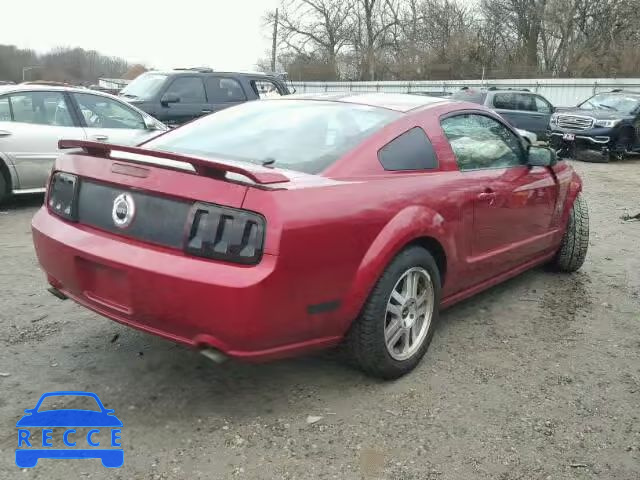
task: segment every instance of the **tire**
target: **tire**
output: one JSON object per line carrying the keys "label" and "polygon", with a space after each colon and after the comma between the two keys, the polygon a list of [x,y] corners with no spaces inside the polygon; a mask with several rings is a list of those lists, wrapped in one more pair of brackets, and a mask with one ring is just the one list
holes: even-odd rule
{"label": "tire", "polygon": [[611,160],[611,156],[608,151],[604,152],[592,150],[585,150],[583,149],[576,153],[575,159],[578,160],[589,163],[607,163]]}
{"label": "tire", "polygon": [[[369,375],[384,379],[393,379],[404,375],[414,369],[424,355],[431,341],[438,318],[441,287],[440,275],[436,262],[428,251],[421,247],[413,246],[406,249],[397,255],[382,274],[369,296],[360,315],[355,321],[347,337],[347,350],[357,366]],[[411,287],[406,282],[409,277],[417,279],[415,294],[403,296]],[[396,339],[396,348],[386,346],[392,342],[400,330],[402,335]],[[404,298],[403,304],[398,301],[399,296]],[[396,313],[387,310],[391,307]],[[384,338],[389,335],[389,342]],[[402,353],[403,346],[407,350]],[[421,300],[423,293],[425,300]]]}
{"label": "tire", "polygon": [[0,172],[0,203],[2,203],[8,196],[8,192],[7,183],[1,171]]}
{"label": "tire", "polygon": [[589,219],[587,203],[579,193],[571,209],[567,226],[560,248],[552,262],[553,266],[558,270],[564,272],[575,272],[582,266],[585,260],[588,248],[589,240]]}

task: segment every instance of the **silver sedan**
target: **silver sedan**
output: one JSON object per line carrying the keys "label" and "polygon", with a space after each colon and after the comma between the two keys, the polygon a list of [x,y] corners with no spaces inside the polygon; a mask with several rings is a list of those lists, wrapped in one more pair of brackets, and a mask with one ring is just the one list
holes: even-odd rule
{"label": "silver sedan", "polygon": [[22,84],[0,86],[0,201],[12,194],[35,193],[44,191],[46,179],[59,152],[57,145],[59,139],[80,139],[130,145],[138,144],[165,131],[167,127],[157,120],[133,106],[111,95],[82,88]]}

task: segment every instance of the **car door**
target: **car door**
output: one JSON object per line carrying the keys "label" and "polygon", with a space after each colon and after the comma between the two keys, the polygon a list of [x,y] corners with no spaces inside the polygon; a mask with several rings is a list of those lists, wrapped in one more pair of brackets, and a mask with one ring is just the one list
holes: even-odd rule
{"label": "car door", "polygon": [[236,79],[230,77],[208,76],[205,79],[205,88],[209,113],[221,110],[247,101],[246,95],[241,85]]}
{"label": "car door", "polygon": [[515,133],[507,126],[495,118],[479,112],[452,115],[442,120],[441,125],[455,156],[463,181],[461,188],[466,196],[465,205],[472,210],[472,214],[465,217],[471,219],[466,232],[468,239],[466,256],[470,282],[476,283],[520,265],[542,254],[553,246],[553,222],[558,193],[558,186],[550,169],[546,167],[529,167],[526,163],[526,151]]}
{"label": "car door", "polygon": [[10,118],[0,121],[0,150],[14,166],[18,179],[18,184],[12,187],[17,190],[40,189],[44,187],[48,175],[59,152],[57,143],[61,139],[85,139],[85,134],[73,114],[64,91],[38,91],[19,91],[8,94],[1,98],[7,98],[10,109]]}
{"label": "car door", "polygon": [[207,102],[204,85],[201,76],[193,76],[178,76],[169,84],[161,97],[160,103],[161,117],[166,125],[171,126],[177,126],[211,112],[211,109]]}
{"label": "car door", "polygon": [[530,131],[535,132],[539,139],[547,139],[547,132],[551,115],[553,112],[553,106],[545,99],[539,95],[532,95],[535,104],[536,112],[531,112],[532,124],[532,128]]}
{"label": "car door", "polygon": [[88,139],[94,141],[99,141],[127,145],[136,145],[160,133],[160,131],[148,129],[143,115],[124,103],[107,96],[81,92],[72,92],[71,96],[76,105]]}
{"label": "car door", "polygon": [[517,128],[534,132],[537,125],[537,116],[534,98],[532,94],[520,92],[496,92],[493,98],[493,105],[495,110],[513,126]]}

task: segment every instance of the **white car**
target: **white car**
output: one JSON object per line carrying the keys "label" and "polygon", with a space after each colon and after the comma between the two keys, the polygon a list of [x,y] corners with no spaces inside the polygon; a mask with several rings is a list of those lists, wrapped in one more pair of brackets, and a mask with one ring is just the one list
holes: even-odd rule
{"label": "white car", "polygon": [[36,193],[45,191],[45,183],[58,152],[59,139],[79,139],[129,145],[136,145],[167,130],[165,125],[137,108],[111,95],[82,88],[22,84],[0,86],[0,200],[12,194]]}

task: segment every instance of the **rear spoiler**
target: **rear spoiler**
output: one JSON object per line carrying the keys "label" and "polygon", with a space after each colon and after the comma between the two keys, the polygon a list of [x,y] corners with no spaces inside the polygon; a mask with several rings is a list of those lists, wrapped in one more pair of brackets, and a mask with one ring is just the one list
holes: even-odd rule
{"label": "rear spoiler", "polygon": [[[274,171],[258,171],[245,168],[239,165],[222,163],[211,160],[168,152],[135,147],[110,144],[106,143],[80,140],[59,140],[58,145],[59,150],[78,148],[82,148],[88,155],[110,158],[114,160],[147,165],[144,161],[126,158],[124,159],[111,157],[111,151],[118,151],[181,162],[190,164],[198,175],[207,176],[213,176],[212,171],[223,173],[228,172],[236,173],[248,178],[258,184],[268,184],[288,182],[289,178],[282,174]],[[153,165],[165,168],[172,168],[161,165]]]}

